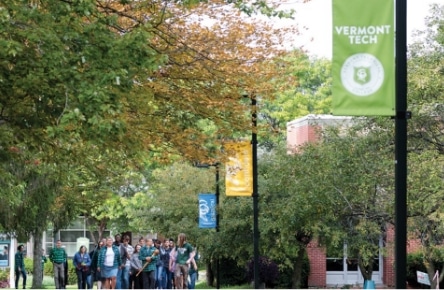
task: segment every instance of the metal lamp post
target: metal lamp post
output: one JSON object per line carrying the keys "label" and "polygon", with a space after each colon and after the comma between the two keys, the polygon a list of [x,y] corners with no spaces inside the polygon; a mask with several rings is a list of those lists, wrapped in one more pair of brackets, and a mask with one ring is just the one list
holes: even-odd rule
{"label": "metal lamp post", "polygon": [[253,190],[252,194],[253,202],[253,235],[254,257],[254,265],[253,269],[254,277],[254,288],[258,290],[260,286],[259,283],[260,279],[259,275],[259,233],[258,216],[259,212],[258,203],[258,183],[257,176],[258,176],[257,161],[257,103],[255,95],[247,96],[249,95],[244,95],[244,97],[249,97],[251,100],[251,106],[252,136],[252,168]]}
{"label": "metal lamp post", "polygon": [[254,283],[255,289],[259,289],[259,237],[258,214],[258,185],[257,174],[258,176],[257,167],[257,132],[256,134],[257,126],[257,115],[256,100],[255,96],[251,96],[252,114],[252,152],[253,182],[253,191],[252,195],[253,199],[253,215],[254,225],[253,230],[254,254]]}

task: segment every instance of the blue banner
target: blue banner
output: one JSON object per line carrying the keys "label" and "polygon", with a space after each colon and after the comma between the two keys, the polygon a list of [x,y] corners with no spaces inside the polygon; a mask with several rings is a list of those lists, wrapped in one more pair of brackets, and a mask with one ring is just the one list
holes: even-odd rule
{"label": "blue banner", "polygon": [[198,195],[199,201],[199,228],[216,228],[216,195],[214,194],[200,194]]}

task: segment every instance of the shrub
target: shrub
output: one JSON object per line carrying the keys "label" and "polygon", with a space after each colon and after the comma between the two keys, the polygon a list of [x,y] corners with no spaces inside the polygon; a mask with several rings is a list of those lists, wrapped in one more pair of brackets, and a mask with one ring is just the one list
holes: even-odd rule
{"label": "shrub", "polygon": [[[278,279],[276,287],[282,289],[291,289],[292,287],[293,272],[294,272],[293,268],[289,267],[284,267],[286,268],[280,268],[280,272],[279,279]],[[310,264],[309,259],[307,253],[305,253],[302,266],[301,280],[301,284],[300,287],[303,288],[308,288],[308,279],[310,272]]]}
{"label": "shrub", "polygon": [[[77,283],[77,278],[74,266],[73,265],[72,259],[68,259],[68,285],[72,285]],[[53,277],[54,276],[53,269],[53,263],[49,261],[49,258],[48,260],[44,265],[44,275]],[[25,257],[27,258],[24,259],[25,267],[27,273],[32,274],[33,274],[33,259]]]}
{"label": "shrub", "polygon": [[[274,287],[279,277],[279,269],[277,264],[269,258],[261,256],[259,259],[259,275],[260,279],[259,283],[264,283],[266,288]],[[254,258],[247,265],[247,277],[248,281],[254,281]]]}
{"label": "shrub", "polygon": [[33,259],[26,257],[24,258],[24,262],[26,273],[31,274],[33,273]]}
{"label": "shrub", "polygon": [[220,273],[220,285],[231,285],[229,286],[237,285],[241,285],[246,283],[245,274],[245,268],[238,265],[236,260],[223,258],[224,259],[220,259],[219,265]]}
{"label": "shrub", "polygon": [[72,259],[69,259],[68,262],[68,283],[66,284],[70,285],[77,284],[77,278],[75,268],[73,264]]}
{"label": "shrub", "polygon": [[[46,263],[44,265],[43,272],[45,276],[53,276],[53,265],[48,259]],[[33,259],[29,258],[25,258],[24,262],[25,264],[25,268],[28,274],[33,274]]]}
{"label": "shrub", "polygon": [[10,269],[8,268],[4,268],[6,269],[0,269],[0,288],[9,288],[9,277]]}

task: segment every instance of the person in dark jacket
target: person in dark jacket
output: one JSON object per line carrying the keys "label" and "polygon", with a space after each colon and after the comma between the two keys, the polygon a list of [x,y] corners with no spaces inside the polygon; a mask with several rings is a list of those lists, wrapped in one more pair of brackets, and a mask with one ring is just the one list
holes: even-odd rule
{"label": "person in dark jacket", "polygon": [[106,239],[102,239],[97,245],[94,250],[90,252],[91,262],[91,288],[93,288],[94,284],[94,282],[97,282],[97,289],[101,289],[102,287],[102,279],[99,271],[97,271],[98,263],[98,258],[100,250],[105,244],[106,243]]}
{"label": "person in dark jacket", "polygon": [[16,274],[15,283],[15,288],[18,289],[18,286],[20,275],[21,274],[23,278],[23,289],[26,289],[26,280],[27,278],[26,271],[24,263],[24,258],[23,254],[24,246],[20,244],[17,248],[17,251],[15,255],[15,276]]}

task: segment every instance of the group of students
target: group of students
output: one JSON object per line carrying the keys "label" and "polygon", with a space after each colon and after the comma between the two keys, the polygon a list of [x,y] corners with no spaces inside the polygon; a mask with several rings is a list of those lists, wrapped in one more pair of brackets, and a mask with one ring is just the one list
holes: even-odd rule
{"label": "group of students", "polygon": [[[78,289],[92,289],[94,282],[97,282],[97,289],[194,289],[198,274],[196,250],[187,242],[186,234],[180,233],[176,245],[173,239],[157,240],[140,238],[138,243],[133,247],[130,243],[130,237],[125,235],[122,242],[120,234],[116,235],[114,240],[110,237],[102,239],[94,249],[88,253],[86,247],[82,245],[73,257],[73,264],[76,270]],[[61,245],[61,241],[57,240],[55,247],[50,251],[49,259],[53,264],[55,289],[66,289],[67,271],[67,255],[65,250]],[[16,278],[15,285],[17,289],[20,273],[23,277],[23,288],[26,288],[26,274],[23,258],[23,245],[20,245],[17,250],[15,265]]]}
{"label": "group of students", "polygon": [[185,234],[180,233],[176,245],[172,239],[158,240],[140,238],[136,245],[131,246],[129,236],[123,236],[123,242],[120,235],[116,235],[114,240],[110,237],[101,240],[93,251],[87,253],[83,245],[74,256],[73,263],[76,268],[79,289],[93,288],[93,283],[97,281],[97,289],[194,289],[198,274],[195,251],[191,245],[187,242]]}

